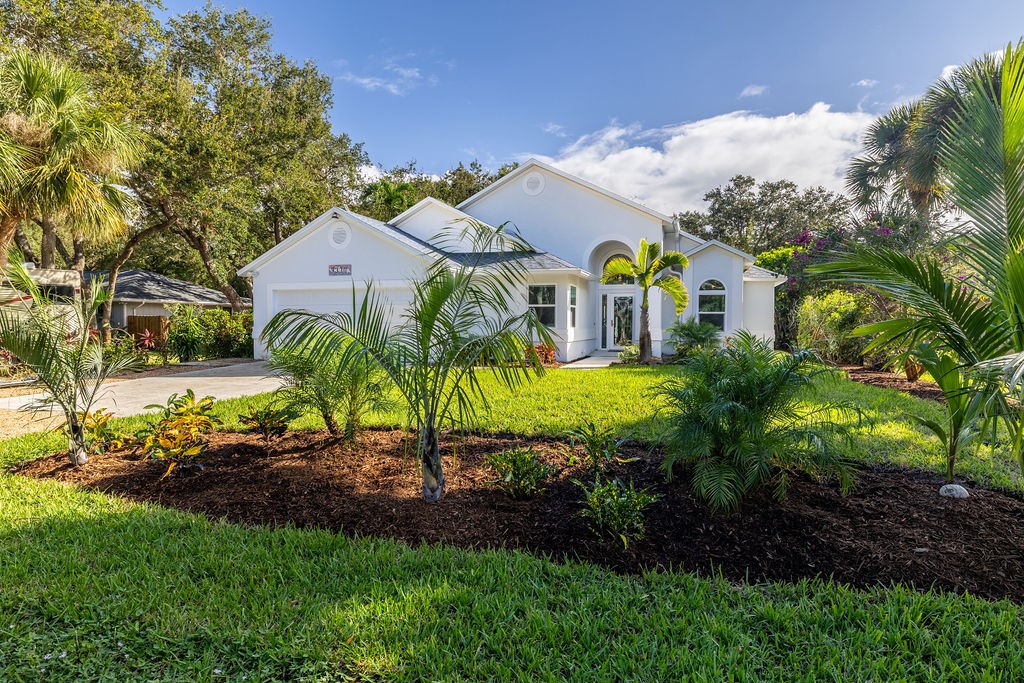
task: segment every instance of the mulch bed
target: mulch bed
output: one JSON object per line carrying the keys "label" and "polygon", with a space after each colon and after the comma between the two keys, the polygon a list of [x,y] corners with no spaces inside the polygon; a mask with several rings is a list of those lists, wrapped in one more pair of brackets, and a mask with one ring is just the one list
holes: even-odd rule
{"label": "mulch bed", "polygon": [[[19,472],[251,525],[322,527],[351,535],[388,537],[412,544],[441,542],[470,549],[494,547],[519,548],[560,558],[578,558],[628,573],[656,567],[674,567],[703,574],[720,573],[733,581],[797,580],[818,575],[858,586],[900,583],[1024,602],[1024,501],[1007,494],[974,487],[967,501],[938,497],[941,479],[918,471],[872,469],[861,472],[857,491],[843,498],[835,485],[795,477],[786,501],[778,504],[767,491],[750,500],[739,515],[713,516],[690,495],[684,476],[667,484],[658,468],[659,454],[640,446],[627,446],[622,454],[639,460],[614,466],[615,473],[654,488],[664,496],[650,512],[647,538],[624,550],[620,541],[598,539],[577,515],[582,495],[571,479],[585,477],[579,466],[568,466],[569,444],[560,441],[499,436],[471,436],[457,439],[457,464],[446,454],[447,495],[439,505],[421,502],[419,471],[403,431],[365,431],[356,445],[337,444],[321,432],[290,433],[267,449],[255,435],[215,433],[205,466],[160,480],[165,465],[124,451],[97,456],[85,467],[72,469],[61,455],[26,463]],[[562,470],[541,497],[515,502],[487,484],[494,474],[482,462],[484,454],[527,443]]]}
{"label": "mulch bed", "polygon": [[943,393],[936,383],[927,381],[910,382],[902,375],[883,370],[871,369],[860,366],[849,365],[851,366],[840,366],[841,370],[845,372],[850,380],[869,385],[893,389],[920,398],[938,401],[944,401]]}

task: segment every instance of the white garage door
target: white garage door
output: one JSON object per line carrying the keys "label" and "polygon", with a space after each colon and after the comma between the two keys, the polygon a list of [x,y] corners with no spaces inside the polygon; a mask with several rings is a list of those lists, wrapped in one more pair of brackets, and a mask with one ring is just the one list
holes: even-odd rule
{"label": "white garage door", "polygon": [[[320,313],[329,313],[340,312],[353,313],[353,293],[350,287],[301,289],[283,289],[274,291],[272,314],[288,309],[302,309]],[[397,288],[377,289],[378,293],[391,307],[391,321],[398,324],[412,299],[412,293],[407,287]],[[363,287],[357,287],[355,294],[356,306],[362,302],[364,291]]]}

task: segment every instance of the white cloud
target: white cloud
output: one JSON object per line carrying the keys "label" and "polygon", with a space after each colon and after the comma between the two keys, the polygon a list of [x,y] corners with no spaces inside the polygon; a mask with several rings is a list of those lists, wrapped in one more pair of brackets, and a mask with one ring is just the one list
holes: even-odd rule
{"label": "white cloud", "polygon": [[869,88],[873,88],[879,84],[879,80],[865,78],[858,81],[851,85],[855,87]]}
{"label": "white cloud", "polygon": [[555,156],[529,155],[544,159],[556,166],[627,197],[633,197],[653,208],[667,213],[704,207],[703,196],[708,190],[725,183],[736,174],[748,174],[760,180],[789,179],[802,186],[822,186],[835,191],[843,191],[846,166],[850,158],[859,151],[861,135],[874,116],[865,112],[833,112],[826,103],[817,103],[805,112],[774,116],[765,116],[746,111],[737,111],[693,122],[653,129],[644,129],[638,124],[624,126],[614,122],[605,128],[581,137],[558,152]]}
{"label": "white cloud", "polygon": [[549,122],[544,124],[541,128],[544,133],[556,136],[562,138],[569,137],[563,125],[552,122]]}
{"label": "white cloud", "polygon": [[952,65],[948,65],[943,68],[940,75],[940,79],[948,79],[961,67],[957,63]]}
{"label": "white cloud", "polygon": [[[369,91],[383,91],[396,96],[402,96],[422,85],[434,86],[439,83],[438,77],[432,73],[425,76],[419,67],[405,65],[399,62],[405,59],[410,59],[416,56],[413,52],[399,58],[391,57],[384,59],[378,73],[365,75],[359,74],[349,70],[339,76],[340,80],[350,83]],[[335,60],[341,65],[348,64],[343,60]]]}
{"label": "white cloud", "polygon": [[741,92],[739,96],[741,98],[762,96],[767,93],[770,87],[766,85],[750,84],[745,87]]}

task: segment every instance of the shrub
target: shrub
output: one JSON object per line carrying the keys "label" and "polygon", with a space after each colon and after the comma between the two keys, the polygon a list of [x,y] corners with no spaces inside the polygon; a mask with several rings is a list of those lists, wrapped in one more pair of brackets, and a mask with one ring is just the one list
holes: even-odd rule
{"label": "shrub", "polygon": [[103,344],[103,355],[110,363],[120,363],[126,361],[134,363],[141,362],[144,353],[140,351],[136,344],[134,337],[130,334],[122,330],[116,330],[112,335],[110,341]]}
{"label": "shrub", "polygon": [[488,454],[485,459],[486,464],[495,469],[498,476],[492,483],[514,499],[526,499],[531,498],[543,492],[542,482],[556,472],[555,468],[539,459],[533,449],[517,447],[496,453]]}
{"label": "shrub", "polygon": [[289,422],[297,417],[296,411],[289,407],[280,407],[272,404],[261,407],[250,407],[249,412],[239,415],[239,421],[251,432],[260,434],[268,444],[273,438],[279,438],[286,433]]}
{"label": "shrub", "polygon": [[651,492],[647,489],[637,489],[632,481],[627,485],[617,478],[600,483],[597,479],[591,484],[576,482],[584,491],[584,506],[579,514],[586,519],[591,530],[600,537],[618,538],[626,549],[630,541],[643,540],[646,525],[645,514],[648,507],[660,499],[660,496]]}
{"label": "shrub", "polygon": [[577,427],[567,432],[573,444],[582,446],[587,467],[591,474],[597,476],[606,465],[617,458],[622,440],[616,438],[614,431],[610,428],[600,429],[592,422],[587,422],[583,426]]}
{"label": "shrub", "polygon": [[857,327],[865,323],[869,308],[867,300],[861,295],[841,290],[835,290],[821,296],[807,296],[798,308],[798,343],[801,347],[812,349],[820,356],[832,362],[857,363],[861,361],[867,341],[866,337],[855,337],[851,334]]}
{"label": "shrub", "polygon": [[833,421],[833,416],[860,416],[858,410],[846,404],[828,403],[805,407],[801,405],[813,376],[827,371],[809,350],[790,354],[775,352],[769,343],[746,332],[739,332],[727,348],[702,350],[686,361],[684,373],[661,384],[655,392],[666,400],[668,416],[667,448],[663,466],[670,480],[677,464],[691,467],[693,491],[715,511],[734,511],[753,489],[774,480],[776,496],[784,497],[789,469],[837,475],[844,492],[852,485],[852,471],[848,461],[837,448],[836,439],[847,431]]}
{"label": "shrub", "polygon": [[526,360],[531,361],[537,360],[543,364],[552,364],[556,362],[556,355],[557,349],[553,344],[539,343],[526,349]]}
{"label": "shrub", "polygon": [[675,348],[675,355],[677,359],[685,358],[705,347],[719,346],[721,339],[721,330],[711,323],[701,322],[692,316],[685,321],[678,321],[668,328],[669,339]]}
{"label": "shrub", "polygon": [[139,432],[138,437],[142,442],[143,452],[149,457],[167,461],[169,465],[162,478],[168,476],[175,468],[194,464],[203,454],[209,443],[207,436],[221,422],[212,415],[214,399],[208,396],[198,400],[190,388],[184,395],[171,394],[165,407],[158,404],[149,405],[146,409],[161,408],[162,412],[159,420],[153,427]]}
{"label": "shrub", "polygon": [[623,348],[618,354],[618,360],[623,363],[639,363],[640,353],[639,345],[624,345]]}
{"label": "shrub", "polygon": [[251,357],[253,349],[252,330],[253,319],[251,312],[232,314],[222,309],[203,309],[190,305],[174,306],[168,326],[166,344],[169,350],[177,356],[181,362],[189,362],[202,358]]}
{"label": "shrub", "polygon": [[285,405],[298,413],[313,411],[322,417],[330,434],[350,439],[355,437],[367,412],[386,410],[393,404],[390,394],[392,384],[386,374],[365,356],[344,363],[341,353],[319,361],[303,351],[292,349],[280,348],[274,350],[268,363],[287,384],[280,394]]}
{"label": "shrub", "polygon": [[85,438],[86,449],[89,454],[95,454],[102,453],[109,449],[115,449],[122,448],[126,442],[126,437],[114,430],[109,423],[113,415],[103,408],[93,411],[79,414],[79,419]]}

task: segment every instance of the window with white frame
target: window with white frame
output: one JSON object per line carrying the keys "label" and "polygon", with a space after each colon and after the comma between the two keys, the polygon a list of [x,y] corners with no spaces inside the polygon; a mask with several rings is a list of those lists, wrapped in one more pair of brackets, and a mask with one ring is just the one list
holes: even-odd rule
{"label": "window with white frame", "polygon": [[701,283],[698,292],[698,320],[703,323],[710,323],[724,331],[725,327],[726,301],[726,293],[725,286],[719,280],[711,279]]}
{"label": "window with white frame", "polygon": [[569,286],[569,305],[568,309],[569,313],[568,315],[569,321],[568,327],[573,330],[576,326],[576,314],[577,294],[577,290],[576,286]]}
{"label": "window with white frame", "polygon": [[530,285],[528,288],[528,301],[529,307],[536,315],[539,321],[546,326],[553,327],[555,324],[555,315],[556,285]]}

